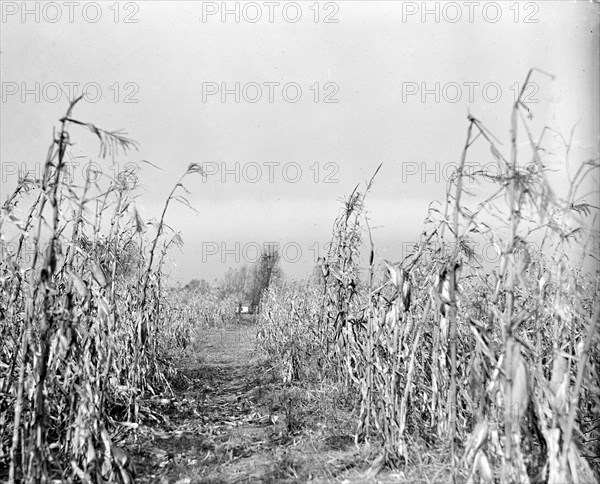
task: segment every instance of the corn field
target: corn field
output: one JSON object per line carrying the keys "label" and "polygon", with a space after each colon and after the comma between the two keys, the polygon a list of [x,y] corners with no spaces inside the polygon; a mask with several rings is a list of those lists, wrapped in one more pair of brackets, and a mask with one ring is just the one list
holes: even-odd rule
{"label": "corn field", "polygon": [[[599,169],[598,159],[582,162],[566,198],[557,197],[547,180],[542,138],[536,142],[525,120],[530,114],[520,98],[513,105],[510,124],[512,144],[504,155],[493,134],[476,117],[468,116],[465,142],[458,169],[448,185],[445,204],[429,206],[421,236],[414,244],[414,250],[400,262],[377,261],[365,205],[377,173],[361,193],[357,187],[346,200],[334,225],[327,255],[319,263],[323,275],[301,290],[271,290],[263,296],[259,343],[266,353],[277,360],[285,381],[313,374],[314,367],[324,369],[320,377],[335,380],[355,396],[358,410],[356,441],[380,441],[383,449],[371,468],[402,466],[411,456],[412,443],[448,441],[453,477],[461,482],[517,482],[582,483],[597,482],[600,461],[599,389],[600,363],[598,328],[599,315],[598,232],[585,228],[597,225],[598,207],[578,198],[577,189],[582,180]],[[467,175],[465,165],[475,144],[484,144],[494,158],[498,170]],[[483,259],[476,247],[486,244],[498,254],[494,265]],[[482,201],[470,196],[483,181],[492,184]],[[585,262],[594,262],[596,273],[585,270]]]}
{"label": "corn field", "polygon": [[[357,186],[345,200],[333,225],[331,240],[312,277],[304,281],[272,280],[261,296],[256,332],[257,350],[266,356],[283,384],[326,382],[344,391],[353,401],[356,420],[354,443],[378,445],[378,456],[369,464],[374,476],[383,468],[399,469],[414,458],[413,444],[423,442],[449,450],[453,481],[471,483],[596,483],[600,468],[599,235],[596,228],[599,208],[579,196],[580,183],[600,169],[598,158],[581,163],[566,197],[557,196],[547,178],[543,132],[537,140],[527,127],[530,114],[519,96],[512,108],[510,123],[511,141],[507,154],[479,118],[469,115],[458,169],[447,187],[444,204],[432,203],[412,251],[396,263],[378,257],[367,210],[368,195],[375,189],[380,166],[364,188]],[[202,166],[191,163],[167,197],[159,220],[144,221],[137,208],[131,174],[127,171],[76,186],[64,176],[74,138],[92,136],[100,145],[100,157],[106,161],[137,149],[137,143],[119,131],[108,131],[76,118],[76,98],[54,131],[39,180],[25,175],[1,208],[0,319],[0,456],[1,478],[13,482],[133,483],[137,479],[134,463],[122,442],[152,415],[145,404],[147,398],[173,394],[174,359],[210,330],[236,323],[239,299],[216,290],[175,289],[166,287],[164,269],[170,248],[182,246],[182,237],[165,223],[168,207],[174,200],[189,206],[183,181],[190,175],[202,175]],[[492,155],[497,170],[466,175],[465,167],[473,150],[482,146]],[[490,263],[477,248],[490,247],[498,257]],[[532,75],[544,74],[532,69],[523,85],[522,95]]]}
{"label": "corn field", "polygon": [[[79,99],[72,102],[50,144],[40,179],[23,178],[15,191],[3,205],[1,219],[3,260],[0,266],[0,329],[2,336],[0,347],[0,463],[8,468],[8,482],[48,482],[52,479],[83,482],[134,482],[134,466],[126,451],[116,444],[120,436],[141,418],[140,397],[169,391],[169,365],[165,358],[170,335],[162,329],[165,312],[161,270],[169,247],[182,244],[180,234],[168,232],[164,216],[172,200],[186,201],[180,194],[182,179],[178,182],[165,203],[161,219],[154,222],[144,222],[136,209],[130,173],[123,171],[103,185],[88,178],[83,188],[71,185],[65,175],[72,139],[88,131],[99,140],[101,158],[107,159],[137,148],[136,143],[120,132],[107,131],[73,117]],[[17,242],[9,245],[4,238],[9,229],[18,233]],[[197,165],[190,165],[183,177],[201,171]]]}

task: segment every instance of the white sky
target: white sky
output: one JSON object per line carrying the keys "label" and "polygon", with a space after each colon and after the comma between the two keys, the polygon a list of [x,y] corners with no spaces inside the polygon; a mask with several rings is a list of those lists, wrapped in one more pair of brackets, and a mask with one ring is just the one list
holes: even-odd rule
{"label": "white sky", "polygon": [[[403,258],[402,245],[419,234],[430,201],[445,197],[444,167],[458,162],[465,137],[468,111],[483,121],[502,141],[507,154],[511,104],[529,69],[534,66],[556,75],[555,80],[535,73],[530,98],[535,134],[546,124],[567,136],[576,124],[571,156],[571,173],[581,161],[598,156],[599,4],[583,1],[495,2],[426,2],[431,12],[422,18],[424,2],[379,1],[281,2],[273,8],[273,22],[269,21],[269,2],[226,2],[227,9],[240,11],[239,24],[232,13],[221,18],[222,2],[142,2],[83,2],[54,2],[60,9],[36,2],[24,3],[30,13],[23,15],[23,2],[2,2],[0,71],[2,83],[1,133],[2,202],[16,184],[15,167],[31,170],[44,159],[53,130],[68,105],[66,95],[57,100],[56,83],[67,90],[69,83],[89,84],[88,96],[99,101],[80,103],[73,116],[109,130],[123,129],[140,144],[140,151],[116,160],[121,166],[130,161],[144,168],[139,174],[141,215],[147,219],[158,216],[168,192],[191,161],[220,172],[204,180],[193,176],[185,182],[197,214],[181,205],[172,204],[167,219],[170,226],[182,232],[185,245],[182,253],[174,252],[173,277],[185,283],[192,278],[214,279],[267,241],[288,244],[283,266],[285,273],[299,278],[310,271],[318,249],[326,243],[342,197],[368,178],[380,163],[384,163],[368,201],[378,255],[394,260]],[[97,161],[97,146],[89,133],[73,128],[74,151]],[[564,164],[555,138],[549,146],[556,150],[557,190],[564,188]],[[240,103],[230,93],[222,103],[219,94],[202,97],[212,87],[233,89],[240,82]],[[288,83],[287,98],[295,96],[294,82],[303,90],[297,103],[285,101],[281,87]],[[488,150],[482,149],[471,162],[484,165],[492,161]],[[243,99],[256,96],[256,83],[262,88],[262,98],[254,104]],[[139,162],[144,159],[163,168],[161,172]],[[273,103],[269,102],[269,83],[273,83]],[[322,102],[328,93],[337,103]],[[250,23],[260,8],[262,19]],[[223,181],[221,169],[232,170]],[[324,23],[327,14],[338,23]],[[422,87],[432,91],[423,100]],[[298,12],[303,16],[295,23],[290,22]],[[294,264],[298,247],[303,254]],[[589,190],[599,181],[590,180]]]}

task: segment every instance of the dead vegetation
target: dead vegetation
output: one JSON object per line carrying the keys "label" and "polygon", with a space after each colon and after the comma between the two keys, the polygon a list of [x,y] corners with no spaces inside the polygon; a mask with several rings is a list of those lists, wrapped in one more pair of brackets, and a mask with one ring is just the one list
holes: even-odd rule
{"label": "dead vegetation", "polygon": [[[135,142],[118,132],[110,132],[73,118],[78,98],[70,106],[51,142],[40,179],[34,180],[25,176],[2,207],[2,261],[0,265],[0,330],[3,336],[0,346],[0,461],[4,470],[0,478],[13,482],[46,482],[55,479],[95,482],[115,481],[132,483],[134,476],[133,464],[127,453],[115,440],[124,429],[130,429],[142,417],[141,402],[145,397],[169,391],[167,353],[159,324],[164,317],[161,270],[168,247],[182,243],[178,233],[168,236],[165,215],[169,202],[180,198],[181,179],[167,198],[160,221],[144,222],[136,209],[130,172],[123,172],[108,180],[101,177],[87,177],[84,186],[75,186],[65,174],[70,155],[72,127],[83,126],[99,139],[101,157],[120,155],[136,148]],[[184,175],[199,173],[199,165],[190,165]],[[6,238],[9,234],[15,236],[10,243]]]}
{"label": "dead vegetation", "polygon": [[[598,296],[598,208],[579,196],[581,181],[598,174],[599,159],[582,162],[565,197],[556,195],[546,177],[544,130],[536,140],[530,132],[528,107],[519,98],[511,110],[511,142],[507,154],[481,121],[469,115],[458,171],[449,182],[445,204],[431,206],[413,251],[399,262],[378,261],[366,211],[366,200],[377,179],[377,171],[364,189],[356,188],[346,200],[334,225],[330,246],[317,275],[304,282],[273,281],[262,295],[257,325],[239,326],[230,334],[223,331],[236,321],[236,300],[211,289],[203,292],[165,290],[162,270],[169,248],[183,242],[164,222],[170,201],[188,202],[182,195],[184,176],[202,173],[199,165],[191,164],[167,198],[160,220],[145,222],[137,211],[130,172],[77,186],[64,179],[73,130],[84,126],[99,140],[101,156],[114,156],[137,147],[121,132],[110,132],[73,118],[74,100],[53,137],[40,180],[24,177],[1,210],[0,317],[0,479],[12,482],[235,482],[521,482],[578,483],[597,482],[600,470]],[[496,163],[494,172],[465,173],[464,167],[473,151],[483,145]],[[498,257],[491,263],[477,247],[491,247]],[[258,353],[253,353],[255,328]]]}
{"label": "dead vegetation", "polygon": [[[283,371],[284,382],[325,369],[326,376],[357,398],[359,421],[355,434],[356,442],[377,442],[382,450],[370,467],[375,474],[386,464],[397,469],[415,460],[419,442],[447,442],[450,450],[448,482],[596,482],[598,477],[598,360],[598,273],[588,269],[599,262],[597,224],[598,207],[576,197],[583,178],[598,173],[598,159],[582,162],[566,198],[556,196],[545,176],[543,133],[537,141],[529,131],[529,109],[519,98],[512,109],[510,153],[505,156],[492,133],[476,118],[469,115],[465,145],[457,171],[448,185],[446,204],[439,209],[432,205],[413,252],[396,264],[385,261],[385,277],[377,267],[374,244],[363,244],[363,238],[372,238],[363,204],[374,180],[369,181],[364,192],[352,191],[335,223],[329,253],[321,263],[323,277],[314,290],[270,290],[263,299],[261,345]],[[487,145],[498,168],[493,172],[466,173],[465,162],[477,143]],[[498,259],[493,265],[476,249],[484,244],[497,250]],[[360,248],[367,245],[367,277],[359,278]],[[484,180],[491,188],[484,195],[472,196]],[[527,152],[516,148],[523,138],[528,142]],[[312,308],[304,318],[297,308]]]}

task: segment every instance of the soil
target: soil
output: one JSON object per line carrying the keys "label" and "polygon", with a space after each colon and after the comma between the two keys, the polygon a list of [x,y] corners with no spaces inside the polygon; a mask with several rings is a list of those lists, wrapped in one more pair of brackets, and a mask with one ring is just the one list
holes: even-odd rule
{"label": "soil", "polygon": [[255,328],[251,325],[238,325],[227,328],[202,332],[202,340],[183,351],[177,363],[181,381],[173,387],[173,395],[152,398],[139,407],[144,421],[124,442],[136,466],[136,483],[249,483],[334,482],[341,483],[430,482],[425,476],[396,471],[375,472],[370,466],[377,456],[377,448],[365,444],[355,445],[353,434],[356,421],[348,404],[332,387],[305,387],[284,385],[280,373],[255,354]]}

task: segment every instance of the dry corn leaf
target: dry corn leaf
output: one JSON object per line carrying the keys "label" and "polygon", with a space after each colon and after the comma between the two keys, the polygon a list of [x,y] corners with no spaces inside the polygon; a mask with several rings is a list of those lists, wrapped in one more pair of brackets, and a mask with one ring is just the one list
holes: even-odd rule
{"label": "dry corn leaf", "polygon": [[549,467],[548,482],[553,483],[557,483],[568,482],[566,475],[565,469],[562,469],[560,465],[560,447],[559,443],[561,434],[560,429],[556,428],[551,428],[544,436],[547,442],[548,448],[548,461]]}
{"label": "dry corn leaf", "polygon": [[394,304],[386,314],[385,319],[385,324],[388,328],[392,328],[395,324],[398,319],[398,314],[397,309],[395,305]]}
{"label": "dry corn leaf", "polygon": [[477,454],[475,461],[477,468],[482,479],[486,483],[493,483],[493,476],[490,464],[486,454],[480,450]]}
{"label": "dry corn leaf", "polygon": [[489,426],[488,422],[484,420],[477,425],[470,435],[465,446],[464,458],[467,462],[471,462],[471,459],[476,455],[480,448],[487,439],[488,436]]}
{"label": "dry corn leaf", "polygon": [[90,264],[92,275],[96,283],[105,288],[108,284],[108,280],[102,267],[95,261],[91,259]]}
{"label": "dry corn leaf", "polygon": [[552,404],[555,411],[560,412],[565,411],[568,385],[568,381],[566,372],[568,367],[566,358],[560,354],[556,354],[553,361],[553,366],[550,384],[550,388],[554,396]]}
{"label": "dry corn leaf", "polygon": [[78,294],[84,299],[87,299],[89,292],[87,286],[77,273],[73,272],[74,271],[69,270],[69,275],[73,283],[73,285]]}
{"label": "dry corn leaf", "polygon": [[107,320],[110,314],[110,310],[108,302],[105,297],[99,297],[96,301],[98,308],[98,313],[100,317],[104,319],[105,317]]}
{"label": "dry corn leaf", "polygon": [[88,464],[96,460],[96,454],[93,443],[91,438],[92,437],[88,438],[87,449],[86,463]]}
{"label": "dry corn leaf", "polygon": [[521,353],[521,345],[516,343],[513,350],[513,366],[512,391],[511,393],[513,409],[517,409],[518,414],[517,415],[519,421],[523,418],[528,406],[529,398],[529,375],[526,363]]}
{"label": "dry corn leaf", "polygon": [[587,461],[581,457],[581,455],[575,444],[571,441],[568,454],[568,461],[573,484],[586,484],[594,482],[595,480],[594,474]]}

